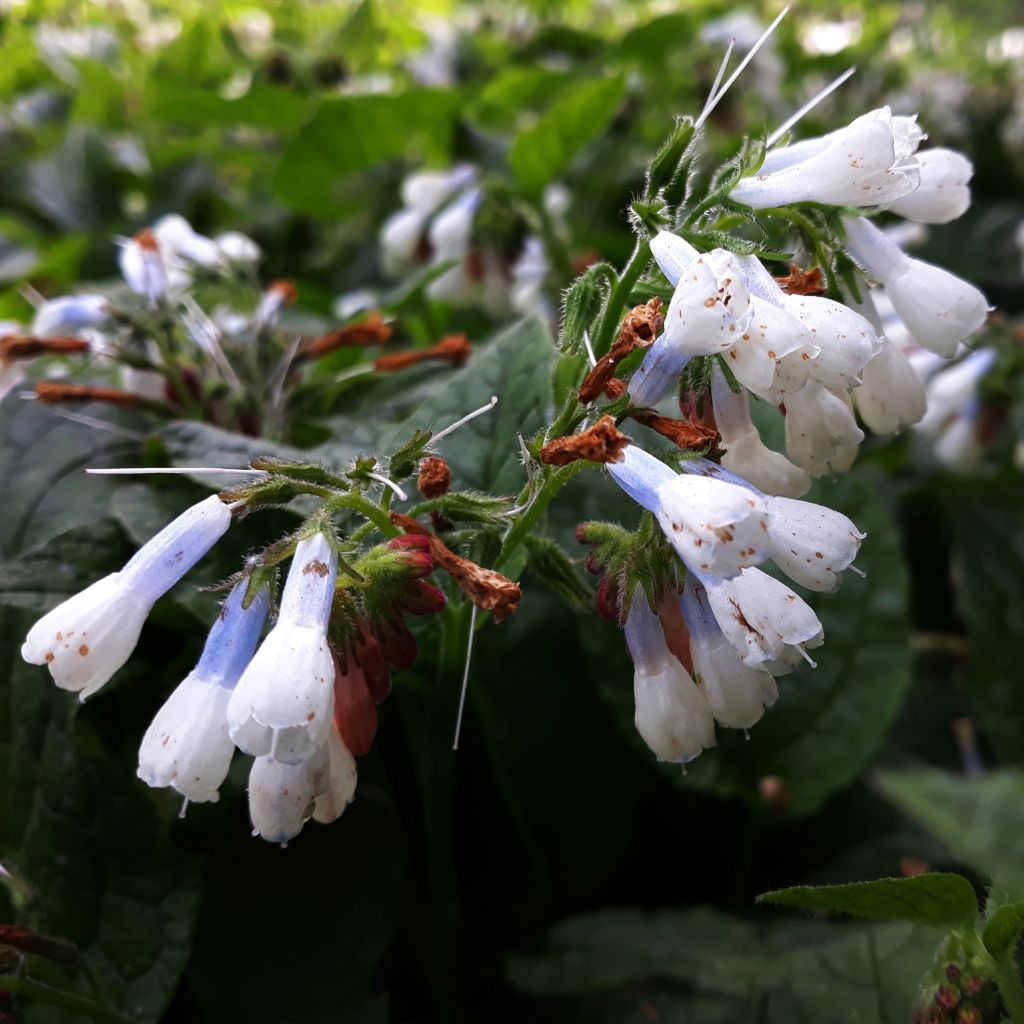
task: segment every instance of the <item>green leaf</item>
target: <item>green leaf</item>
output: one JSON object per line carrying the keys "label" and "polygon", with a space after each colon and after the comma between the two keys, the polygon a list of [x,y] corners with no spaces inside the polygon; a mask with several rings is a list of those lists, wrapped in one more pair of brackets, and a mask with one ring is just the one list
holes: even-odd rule
{"label": "green leaf", "polygon": [[515,985],[539,996],[560,997],[600,994],[603,1002],[628,985],[635,994],[634,1005],[645,999],[653,983],[670,981],[707,996],[716,995],[734,1008],[723,1020],[779,1022],[826,1020],[851,1024],[902,1019],[917,990],[919,976],[928,964],[934,941],[923,940],[908,923],[866,926],[786,921],[762,929],[708,908],[648,913],[636,910],[607,910],[573,919],[555,927],[541,953],[511,958],[509,973]]}
{"label": "green leaf", "polygon": [[839,885],[819,886],[800,886],[766,893],[759,897],[759,901],[784,906],[833,911],[856,917],[877,920],[905,920],[915,923],[949,928],[966,925],[973,922],[978,912],[978,904],[972,885],[960,875],[949,873],[929,873],[920,876],[903,878],[888,878]]}
{"label": "green leaf", "polygon": [[995,771],[978,778],[968,778],[933,769],[907,770],[880,773],[878,782],[884,796],[942,841],[956,858],[983,875],[994,878],[1018,894],[1024,893],[1024,773],[1010,770]]}
{"label": "green leaf", "polygon": [[586,145],[601,135],[618,109],[624,93],[625,83],[622,77],[585,80],[561,96],[536,123],[519,134],[509,154],[509,163],[523,188],[531,193],[538,193],[567,170],[576,154]]}
{"label": "green leaf", "polygon": [[970,641],[968,678],[973,703],[984,731],[1004,761],[1024,762],[1020,740],[1024,722],[1024,688],[1020,684],[1020,654],[1011,639],[1024,635],[1024,524],[1020,513],[1024,503],[1024,487],[1017,481],[1010,483],[972,480],[970,484],[943,488],[943,504],[954,526],[953,555],[959,609],[967,625]]}
{"label": "green leaf", "polygon": [[999,962],[1011,958],[1015,946],[1024,927],[1024,900],[999,907],[986,921],[982,936],[983,943],[988,952]]}
{"label": "green leaf", "polygon": [[247,93],[236,99],[229,100],[213,92],[205,91],[190,92],[178,90],[172,95],[158,103],[152,113],[154,120],[186,124],[231,126],[241,124],[277,130],[288,136],[299,129],[312,112],[313,104],[310,99],[292,90],[265,85],[254,85]]}
{"label": "green leaf", "polygon": [[407,414],[405,422],[392,432],[397,439],[405,439],[416,427],[439,431],[497,395],[496,407],[469,422],[438,446],[438,452],[450,463],[454,487],[494,493],[516,493],[525,481],[516,440],[517,432],[529,436],[544,425],[550,406],[550,374],[556,351],[544,326],[537,320],[529,317],[512,325],[491,341],[475,348],[465,367],[436,378],[427,397]]}
{"label": "green leaf", "polygon": [[398,158],[428,158],[447,152],[446,141],[451,131],[458,106],[456,94],[450,91],[420,89],[397,95],[359,95],[327,99],[286,147],[275,174],[274,185],[277,194],[295,210],[314,215],[329,216],[346,207],[346,176],[366,171],[385,161]]}

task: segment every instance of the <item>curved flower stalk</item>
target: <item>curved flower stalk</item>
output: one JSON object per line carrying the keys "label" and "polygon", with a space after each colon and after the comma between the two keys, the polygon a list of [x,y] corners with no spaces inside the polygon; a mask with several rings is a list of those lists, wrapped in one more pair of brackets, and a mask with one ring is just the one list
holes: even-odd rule
{"label": "curved flower stalk", "polygon": [[255,651],[270,604],[267,588],[261,588],[247,608],[245,602],[248,588],[248,580],[235,584],[213,626],[196,667],[174,691],[155,716],[140,745],[138,774],[149,786],[172,787],[191,802],[216,801],[220,787],[227,775],[235,746],[228,732],[227,707],[232,691]]}
{"label": "curved flower stalk", "polygon": [[47,613],[32,627],[21,649],[22,657],[31,664],[46,665],[57,686],[78,693],[83,701],[101,688],[127,660],[137,644],[143,624],[155,602],[176,584],[210,549],[226,531],[233,517],[226,504],[215,495],[188,509],[145,544],[119,572],[108,575]]}
{"label": "curved flower stalk", "polygon": [[954,355],[959,345],[984,325],[990,307],[984,295],[972,285],[939,267],[907,256],[880,230],[864,218],[843,217],[849,252],[865,270],[879,280],[899,317],[918,344],[947,358]]}
{"label": "curved flower stalk", "polygon": [[282,597],[278,620],[240,678],[226,709],[231,738],[243,751],[258,756],[269,755],[282,763],[296,764],[306,760],[326,742],[333,712],[334,663],[327,642],[327,628],[331,613],[337,573],[337,554],[330,539],[322,531],[298,542]]}
{"label": "curved flower stalk", "polygon": [[740,179],[729,195],[734,202],[759,209],[809,202],[840,206],[867,207],[887,206],[917,189],[920,181],[919,163],[914,155],[924,136],[913,118],[894,117],[887,106],[861,116],[844,128],[823,137],[810,139],[769,151],[757,175]]}

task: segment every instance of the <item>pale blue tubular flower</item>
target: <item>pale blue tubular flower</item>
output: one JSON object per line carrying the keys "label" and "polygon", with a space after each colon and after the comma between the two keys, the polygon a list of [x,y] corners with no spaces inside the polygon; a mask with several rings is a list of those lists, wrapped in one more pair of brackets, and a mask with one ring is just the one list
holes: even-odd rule
{"label": "pale blue tubular flower", "polygon": [[634,597],[625,626],[625,637],[634,666],[635,725],[641,736],[660,761],[684,763],[698,756],[702,750],[715,746],[714,721],[711,708],[702,689],[697,686],[684,666],[669,650],[660,621],[650,608],[644,595],[638,592]]}
{"label": "pale blue tubular flower", "polygon": [[31,664],[46,664],[57,686],[79,693],[81,701],[100,689],[127,660],[136,646],[144,622],[154,603],[186,574],[230,527],[231,513],[218,496],[212,496],[188,509],[138,550],[121,571],[106,576],[44,615],[31,629],[22,647],[22,657]]}
{"label": "pale blue tubular flower", "polygon": [[41,337],[72,334],[79,331],[102,327],[108,322],[110,315],[109,301],[103,295],[80,295],[66,296],[44,302],[36,311],[32,324],[31,333]]}
{"label": "pale blue tubular flower", "polygon": [[918,162],[914,154],[924,135],[912,117],[894,117],[887,107],[864,114],[839,131],[769,151],[758,174],[740,179],[731,193],[732,201],[758,209],[808,202],[857,207],[883,207],[914,191],[920,183]]}
{"label": "pale blue tubular flower", "polygon": [[326,634],[335,591],[338,556],[330,539],[320,531],[298,543],[283,592],[278,620],[243,673],[229,701],[227,712],[231,739],[244,751],[258,757],[268,756],[292,765],[306,760],[325,745],[331,726],[335,669]]}
{"label": "pale blue tubular flower", "polygon": [[717,722],[728,728],[750,729],[762,716],[765,709],[775,703],[778,693],[774,677],[763,668],[747,666],[726,638],[711,609],[705,588],[689,575],[681,597],[681,607],[689,632],[694,679],[701,688]]}
{"label": "pale blue tubular flower", "polygon": [[982,327],[989,311],[988,301],[979,289],[941,268],[908,256],[882,231],[865,218],[843,217],[849,254],[869,273],[879,280],[900,319],[916,342],[931,351],[948,358],[956,354],[957,346]]}
{"label": "pale blue tubular flower", "polygon": [[219,788],[227,775],[235,746],[228,733],[227,708],[231,693],[255,651],[269,607],[269,596],[266,588],[261,589],[247,609],[244,604],[249,582],[246,578],[234,587],[213,624],[196,667],[173,692],[157,713],[144,736],[139,751],[138,776],[151,787],[171,787],[191,802],[217,801]]}
{"label": "pale blue tubular flower", "polygon": [[[629,395],[634,404],[644,406],[655,405],[670,388],[693,356],[725,353],[742,365],[736,372],[740,374],[752,347],[742,343],[752,314],[743,276],[735,266],[733,255],[720,249],[710,253],[697,256],[682,269],[666,314],[664,331],[647,351],[642,364],[629,382]],[[652,252],[668,254],[666,274],[679,272],[681,247],[667,240],[677,237],[666,234],[657,247],[652,243]],[[677,239],[688,250],[687,243]]]}
{"label": "pale blue tubular flower", "polygon": [[631,497],[655,516],[663,532],[681,559],[691,570],[716,576],[734,576],[744,568],[762,562],[769,556],[766,512],[763,498],[746,486],[704,475],[678,474],[642,449],[629,445],[621,461],[607,466],[610,475]]}

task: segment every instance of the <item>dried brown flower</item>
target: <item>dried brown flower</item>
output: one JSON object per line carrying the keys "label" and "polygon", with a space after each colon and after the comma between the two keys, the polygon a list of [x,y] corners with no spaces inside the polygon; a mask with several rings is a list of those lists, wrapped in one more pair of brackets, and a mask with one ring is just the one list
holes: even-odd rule
{"label": "dried brown flower", "polygon": [[466,334],[448,335],[434,346],[381,356],[374,361],[374,368],[381,372],[396,372],[425,361],[434,360],[446,361],[457,366],[464,364],[471,354],[472,349]]}
{"label": "dried brown flower", "polygon": [[793,295],[809,295],[814,296],[823,295],[827,290],[825,286],[821,269],[815,266],[806,271],[791,263],[790,275],[774,278],[780,286],[786,293]]}
{"label": "dried brown flower", "polygon": [[633,308],[624,319],[618,338],[609,351],[600,358],[584,380],[579,390],[578,399],[584,405],[593,401],[602,393],[613,376],[617,365],[638,348],[648,347],[652,344],[664,324],[661,308],[662,302],[660,298],[654,297],[646,303]]}
{"label": "dried brown flower", "polygon": [[630,442],[629,438],[617,430],[613,417],[604,416],[593,426],[579,433],[555,439],[543,447],[540,452],[540,460],[548,465],[563,466],[578,460],[585,460],[603,464],[620,461],[623,451]]}
{"label": "dried brown flower", "polygon": [[340,348],[360,346],[370,346],[384,344],[391,338],[393,331],[391,325],[385,322],[378,311],[374,310],[362,321],[347,325],[305,343],[300,351],[300,357],[310,359],[319,359]]}

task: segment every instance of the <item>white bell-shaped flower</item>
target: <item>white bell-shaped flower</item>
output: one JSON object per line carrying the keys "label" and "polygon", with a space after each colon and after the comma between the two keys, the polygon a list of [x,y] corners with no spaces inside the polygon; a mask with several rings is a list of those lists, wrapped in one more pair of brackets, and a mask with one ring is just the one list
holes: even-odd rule
{"label": "white bell-shaped flower", "polygon": [[641,449],[631,445],[625,449],[621,462],[608,464],[609,474],[631,497],[654,514],[667,538],[681,559],[693,570],[719,576],[733,576],[744,567],[764,561],[768,556],[768,539],[765,507],[762,498],[745,487],[701,475],[680,475]]}
{"label": "white bell-shaped flower", "polygon": [[82,701],[98,690],[123,666],[137,644],[143,623],[156,600],[177,583],[212,547],[231,524],[231,512],[217,496],[212,496],[185,511],[138,550],[121,571],[106,576],[45,614],[29,631],[21,651],[23,659],[32,664],[47,665],[56,685],[79,694]]}
{"label": "white bell-shaped flower", "polygon": [[327,742],[300,763],[285,763],[268,756],[256,757],[250,771],[248,790],[249,811],[254,834],[270,842],[283,844],[296,836],[313,814],[318,797],[325,791],[330,767]]}
{"label": "white bell-shaped flower", "polygon": [[820,476],[841,471],[856,455],[857,448],[864,436],[847,401],[816,382],[809,382],[805,388],[789,396],[785,404],[785,432],[787,453],[790,459],[813,476]]}
{"label": "white bell-shaped flower", "polygon": [[900,198],[890,205],[890,211],[915,222],[930,224],[945,224],[960,217],[969,208],[971,199],[969,183],[973,175],[973,166],[970,160],[961,153],[947,148],[939,147],[920,152],[917,157],[920,174],[920,184],[914,191]]}
{"label": "white bell-shaped flower", "polygon": [[703,693],[677,658],[670,652],[658,617],[651,611],[643,594],[638,592],[634,597],[625,627],[626,640],[634,665],[635,725],[641,736],[660,761],[684,763],[696,757],[705,749],[715,746],[714,721],[711,709]]}
{"label": "white bell-shaped flower", "polygon": [[851,388],[859,384],[864,369],[876,355],[882,346],[882,340],[866,318],[846,305],[820,296],[786,295],[783,308],[806,326],[819,350],[816,356],[807,363],[808,378],[830,388]]}
{"label": "white bell-shaped flower", "polygon": [[357,768],[355,759],[347,747],[336,729],[332,729],[327,741],[328,769],[323,791],[316,798],[313,816],[316,821],[326,824],[336,820],[353,800],[357,782]]}
{"label": "white bell-shaped flower", "polygon": [[732,201],[758,209],[804,202],[860,207],[886,206],[917,188],[919,177],[914,151],[923,136],[910,118],[893,118],[887,107],[861,116],[846,127],[821,138],[808,140],[770,152],[756,175],[741,179],[731,193]]}
{"label": "white bell-shaped flower", "polygon": [[726,353],[741,340],[750,317],[748,297],[743,277],[730,253],[717,251],[694,259],[682,273],[666,313],[664,331],[647,351],[640,367],[629,382],[629,394],[635,405],[650,406],[658,402],[693,356]]}
{"label": "white bell-shaped flower", "polygon": [[191,802],[215,801],[230,766],[234,745],[229,735],[226,710],[232,689],[254,653],[269,606],[267,589],[260,590],[248,608],[243,607],[249,580],[243,580],[232,590],[211,629],[198,664],[165,702],[146,731],[140,747],[138,776],[152,787],[172,787]]}
{"label": "white bell-shaped flower", "polygon": [[429,214],[436,210],[451,198],[458,191],[469,186],[475,180],[476,174],[475,168],[468,164],[460,164],[448,170],[437,171],[431,170],[416,172],[407,176],[401,185],[401,198],[405,207]]}
{"label": "white bell-shaped flower", "polygon": [[888,434],[917,422],[926,414],[927,402],[924,384],[913,366],[896,345],[887,339],[879,352],[864,370],[861,383],[852,394],[862,421],[876,434]]}
{"label": "white bell-shaped flower", "polygon": [[223,254],[215,241],[196,232],[185,218],[177,214],[170,214],[160,218],[151,228],[166,261],[177,264],[190,264],[209,269],[217,268],[223,265]]}
{"label": "white bell-shaped flower", "polygon": [[689,576],[680,602],[690,635],[690,648],[695,680],[701,688],[716,721],[724,727],[746,729],[752,727],[762,717],[764,710],[777,701],[778,691],[774,677],[763,669],[746,665],[726,638],[714,617],[704,588]]}
{"label": "white bell-shaped flower", "polygon": [[726,450],[721,459],[722,465],[766,494],[800,498],[811,486],[811,478],[807,472],[791,463],[785,456],[768,448],[764,443],[750,416],[748,395],[743,390],[733,393],[720,369],[716,367],[712,375],[711,394],[716,424]]}
{"label": "white bell-shaped flower", "polygon": [[414,265],[417,252],[424,240],[426,227],[429,215],[417,209],[403,209],[389,216],[382,226],[380,234],[381,256],[382,269],[390,276],[396,277],[406,272]]}
{"label": "white bell-shaped flower", "polygon": [[73,295],[46,301],[36,310],[30,333],[42,337],[71,334],[82,330],[103,327],[110,318],[110,306],[107,297],[96,295]]}
{"label": "white bell-shaped flower", "polygon": [[782,497],[767,498],[770,554],[773,561],[795,582],[813,591],[836,591],[841,581],[841,573],[853,563],[864,537],[849,518],[839,512],[819,504]]}
{"label": "white bell-shaped flower", "polygon": [[985,296],[974,286],[943,269],[907,256],[881,231],[866,219],[843,217],[849,252],[860,265],[881,282],[897,314],[915,341],[923,347],[948,358],[955,354],[957,347],[984,324],[990,308]]}
{"label": "white bell-shaped flower", "polygon": [[229,263],[240,265],[252,265],[258,263],[262,257],[262,252],[258,244],[252,239],[243,233],[235,231],[220,233],[213,240],[222,257]]}
{"label": "white bell-shaped flower", "polygon": [[790,672],[801,659],[806,657],[804,648],[818,646],[823,640],[823,627],[812,609],[788,587],[756,568],[748,568],[732,579],[716,579],[706,576],[698,578],[705,588],[712,612],[725,637],[745,664],[752,667],[761,667],[776,677]]}
{"label": "white bell-shaped flower", "polygon": [[282,595],[278,620],[241,676],[228,704],[228,721],[231,738],[244,752],[291,764],[305,760],[326,743],[332,720],[335,669],[326,635],[335,589],[338,556],[328,536],[319,532],[298,542]]}

